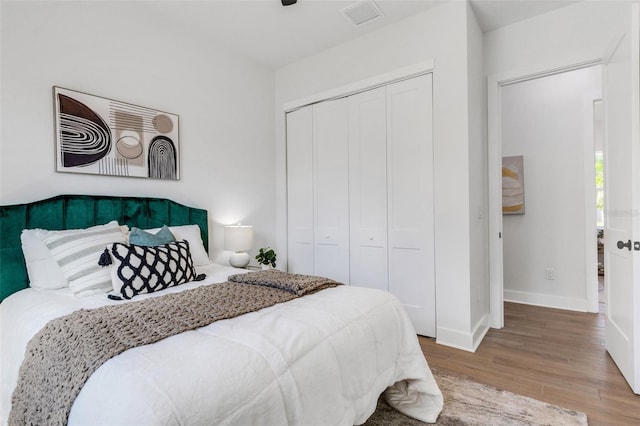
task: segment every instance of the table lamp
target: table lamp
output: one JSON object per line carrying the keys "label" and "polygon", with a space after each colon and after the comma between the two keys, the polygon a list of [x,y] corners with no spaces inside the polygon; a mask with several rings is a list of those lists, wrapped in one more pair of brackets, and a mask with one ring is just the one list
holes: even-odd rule
{"label": "table lamp", "polygon": [[254,242],[253,226],[243,226],[239,224],[237,225],[224,226],[224,250],[235,252],[230,256],[229,261],[230,265],[237,268],[244,268],[250,263],[250,256],[246,251],[250,250],[253,246]]}

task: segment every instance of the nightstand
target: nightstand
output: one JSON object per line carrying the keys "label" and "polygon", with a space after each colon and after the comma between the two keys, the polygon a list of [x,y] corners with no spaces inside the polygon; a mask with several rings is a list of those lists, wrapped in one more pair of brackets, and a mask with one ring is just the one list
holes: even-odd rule
{"label": "nightstand", "polygon": [[262,270],[261,266],[259,266],[249,265],[242,269],[245,269],[251,271],[258,271]]}

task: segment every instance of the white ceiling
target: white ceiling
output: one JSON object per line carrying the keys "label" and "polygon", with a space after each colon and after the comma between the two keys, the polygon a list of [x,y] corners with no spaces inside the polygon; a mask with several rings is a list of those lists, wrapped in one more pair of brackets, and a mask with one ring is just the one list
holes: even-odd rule
{"label": "white ceiling", "polygon": [[[180,1],[143,1],[137,5],[143,7],[146,13],[167,20],[174,26],[183,30],[191,31],[217,45],[222,45],[241,53],[268,67],[276,69],[290,63],[421,12],[448,2],[465,0],[374,0],[384,16],[356,27],[340,11],[359,0],[300,0],[295,4],[284,8],[279,0],[220,0]],[[579,0],[469,0],[484,32],[488,31],[574,3]]]}

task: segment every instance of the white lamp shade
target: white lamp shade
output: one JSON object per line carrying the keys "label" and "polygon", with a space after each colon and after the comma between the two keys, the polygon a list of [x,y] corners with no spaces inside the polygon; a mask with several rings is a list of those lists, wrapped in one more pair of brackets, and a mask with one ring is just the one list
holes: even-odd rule
{"label": "white lamp shade", "polygon": [[253,247],[254,241],[254,234],[252,226],[232,225],[234,226],[225,226],[224,231],[224,250],[228,251],[241,252],[248,251]]}

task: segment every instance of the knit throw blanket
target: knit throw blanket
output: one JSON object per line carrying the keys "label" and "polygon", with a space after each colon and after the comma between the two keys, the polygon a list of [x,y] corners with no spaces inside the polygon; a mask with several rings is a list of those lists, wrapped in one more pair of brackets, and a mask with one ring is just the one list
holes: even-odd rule
{"label": "knit throw blanket", "polygon": [[[9,425],[65,425],[73,403],[89,376],[109,359],[131,348],[153,343],[174,335],[208,325],[218,320],[227,319],[294,299],[303,294],[307,294],[340,284],[329,280],[320,287],[315,276],[308,279],[295,277],[295,283],[289,290],[263,285],[250,285],[232,282],[210,285],[146,300],[88,310],[83,309],[51,321],[31,339],[27,346],[25,357],[20,368],[18,382],[12,397]],[[278,271],[278,281],[283,281],[289,274]]]}
{"label": "knit throw blanket", "polygon": [[328,278],[298,274],[293,274],[280,271],[280,270],[273,269],[245,274],[237,274],[228,277],[228,281],[248,284],[252,284],[275,288],[289,292],[299,296],[316,292],[325,288],[336,286],[338,283]]}

